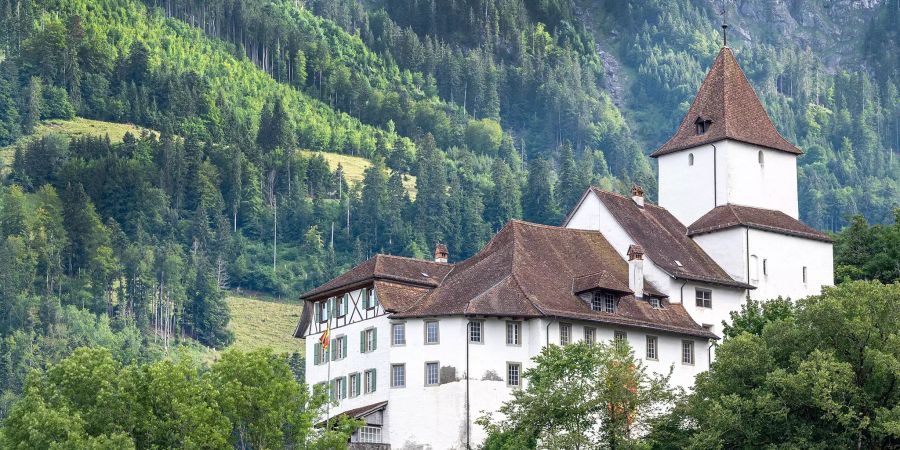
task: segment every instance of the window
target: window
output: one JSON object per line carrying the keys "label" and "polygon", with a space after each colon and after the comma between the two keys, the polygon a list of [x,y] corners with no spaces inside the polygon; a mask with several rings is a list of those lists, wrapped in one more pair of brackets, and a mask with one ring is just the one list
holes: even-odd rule
{"label": "window", "polygon": [[754,284],[758,283],[759,274],[759,259],[757,255],[750,255],[750,264],[749,268],[750,274],[749,273],[750,278],[750,282]]}
{"label": "window", "polygon": [[359,429],[358,434],[360,443],[382,443],[381,433],[382,431],[380,427],[370,426],[364,426]]}
{"label": "window", "polygon": [[596,341],[596,329],[592,327],[584,327],[584,342],[589,345],[593,345]]}
{"label": "window", "polygon": [[802,277],[803,283],[807,283],[808,277],[807,271],[807,267],[805,266],[803,266],[802,271]]}
{"label": "window", "polygon": [[650,360],[658,360],[658,338],[655,336],[651,336],[647,335],[646,338],[646,358]]}
{"label": "window", "polygon": [[361,379],[360,373],[357,372],[349,375],[349,397],[356,397],[360,395],[361,390],[360,377]]}
{"label": "window", "polygon": [[360,353],[367,353],[375,351],[377,348],[377,328],[368,328],[360,332]]}
{"label": "window", "polygon": [[332,360],[339,360],[344,359],[347,355],[347,336],[339,336],[331,340],[333,341],[330,343],[331,355]]}
{"label": "window", "polygon": [[694,364],[694,341],[682,341],[682,363],[692,365]]}
{"label": "window", "polygon": [[364,391],[366,394],[375,392],[377,387],[376,371],[375,369],[371,369],[364,372]]}
{"label": "window", "polygon": [[595,291],[592,298],[591,305],[592,310],[612,313],[616,313],[616,297],[613,293],[605,291]]}
{"label": "window", "polygon": [[515,321],[507,321],[506,324],[506,341],[507,345],[521,345],[521,322]]}
{"label": "window", "polygon": [[314,365],[324,364],[328,362],[329,353],[327,348],[323,347],[321,343],[317,342],[314,345]]}
{"label": "window", "polygon": [[334,299],[329,299],[321,302],[316,303],[316,312],[320,323],[321,322],[327,322],[329,318],[329,310],[330,310],[329,306]]}
{"label": "window", "polygon": [[425,344],[439,344],[439,321],[425,321]]}
{"label": "window", "polygon": [[758,162],[760,166],[763,166],[764,164],[764,154],[762,150],[758,151]]}
{"label": "window", "polygon": [[693,166],[694,164],[694,156],[691,152],[690,154],[689,152],[688,159],[689,166]]}
{"label": "window", "polygon": [[649,296],[648,301],[653,308],[659,309],[662,307],[660,298],[656,297],[650,297]]}
{"label": "window", "polygon": [[405,369],[405,364],[393,364],[391,367],[391,388],[401,388],[406,386]]}
{"label": "window", "polygon": [[378,304],[377,294],[373,288],[371,289],[364,289],[363,294],[365,299],[364,304],[365,309],[371,309],[375,308]]}
{"label": "window", "polygon": [[403,346],[406,344],[405,333],[405,323],[393,323],[392,326],[392,346]]}
{"label": "window", "polygon": [[516,362],[507,362],[507,386],[512,387],[521,387],[521,364]]}
{"label": "window", "polygon": [[347,312],[349,301],[349,293],[347,293],[342,296],[336,299],[336,306],[335,317],[344,317]]}
{"label": "window", "polygon": [[470,321],[469,324],[469,341],[473,343],[483,343],[483,321]]}
{"label": "window", "polygon": [[559,323],[559,331],[560,345],[568,345],[571,341],[571,324],[563,323]]}
{"label": "window", "polygon": [[615,330],[614,333],[613,343],[617,346],[627,345],[627,333],[623,331]]}
{"label": "window", "polygon": [[712,291],[708,289],[696,288],[696,306],[701,307],[708,308],[712,307],[711,303],[711,299]]}
{"label": "window", "polygon": [[425,365],[425,386],[435,386],[439,384],[439,362],[427,362]]}
{"label": "window", "polygon": [[762,267],[764,277],[768,275],[767,264],[767,258],[766,260],[764,257]]}
{"label": "window", "polygon": [[695,122],[695,129],[697,135],[702,135],[706,133],[709,129],[712,122],[711,120],[700,117],[699,116]]}
{"label": "window", "polygon": [[347,379],[343,377],[333,379],[331,385],[331,390],[330,395],[333,400],[339,400],[347,398]]}

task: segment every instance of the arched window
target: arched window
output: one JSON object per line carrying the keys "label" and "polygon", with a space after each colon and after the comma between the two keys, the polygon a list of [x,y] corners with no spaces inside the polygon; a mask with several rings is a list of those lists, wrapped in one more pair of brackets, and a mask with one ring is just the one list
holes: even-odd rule
{"label": "arched window", "polygon": [[691,152],[688,156],[689,167],[694,165],[694,156]]}
{"label": "arched window", "polygon": [[758,153],[758,162],[762,167],[764,164],[764,154],[762,150],[761,149]]}

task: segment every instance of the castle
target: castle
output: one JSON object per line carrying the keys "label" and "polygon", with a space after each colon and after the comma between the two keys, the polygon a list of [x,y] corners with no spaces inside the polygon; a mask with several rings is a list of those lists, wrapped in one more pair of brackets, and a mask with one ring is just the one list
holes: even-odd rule
{"label": "castle", "polygon": [[[636,186],[629,197],[589,187],[560,228],[511,220],[475,257],[450,265],[446,247],[438,246],[433,261],[378,255],[302,296],[305,304],[295,337],[306,338],[306,377],[311,384],[328,383],[337,406],[331,412],[363,419],[367,424],[355,433],[351,442],[376,444],[365,448],[460,449],[481,444],[486,434],[474,421],[485,411],[494,411],[526,382],[521,375],[545,345],[616,339],[627,341],[648,369],[672,374],[671,382],[689,389],[696,375],[708,369],[723,322],[749,298],[763,300],[780,296],[798,298],[819,293],[823,285],[833,284],[832,240],[798,220],[797,157],[803,152],[779,135],[728,46],[722,48],[673,137],[651,154],[659,163],[659,206],[648,203]],[[330,345],[324,352],[319,337],[329,328]]]}

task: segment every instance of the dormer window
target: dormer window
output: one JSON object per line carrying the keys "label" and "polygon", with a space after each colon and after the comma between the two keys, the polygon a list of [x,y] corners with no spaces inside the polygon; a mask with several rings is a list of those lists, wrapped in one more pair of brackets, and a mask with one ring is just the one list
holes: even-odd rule
{"label": "dormer window", "polygon": [[649,296],[648,301],[652,308],[659,309],[662,307],[661,303],[661,299],[657,297],[650,297]]}
{"label": "dormer window", "polygon": [[593,311],[615,313],[617,305],[617,296],[609,291],[594,291],[591,301],[591,308]]}
{"label": "dormer window", "polygon": [[706,133],[709,129],[710,125],[712,124],[712,120],[703,118],[702,117],[698,117],[695,122],[696,132],[697,135],[702,135]]}

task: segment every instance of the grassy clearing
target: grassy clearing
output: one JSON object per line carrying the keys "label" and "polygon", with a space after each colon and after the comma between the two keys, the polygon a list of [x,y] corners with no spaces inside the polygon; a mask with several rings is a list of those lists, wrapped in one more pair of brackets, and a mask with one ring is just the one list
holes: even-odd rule
{"label": "grassy clearing", "polygon": [[[317,152],[306,150],[300,150],[304,156],[310,156],[316,154],[321,154],[328,163],[331,169],[335,170],[339,163],[343,168],[345,177],[350,184],[356,184],[362,181],[364,177],[364,171],[372,165],[370,161],[364,158],[335,153],[325,152]],[[411,175],[405,175],[403,184],[412,199],[415,199],[416,191],[415,185],[416,181],[416,177]]]}
{"label": "grassy clearing", "polygon": [[0,167],[8,167],[12,162],[16,146],[38,139],[49,133],[60,133],[72,137],[95,136],[108,136],[113,143],[121,142],[125,134],[129,132],[138,137],[143,129],[134,125],[93,120],[78,117],[72,120],[53,120],[45,121],[36,127],[33,133],[22,137],[15,143],[5,147],[0,147]]}
{"label": "grassy clearing", "polygon": [[229,295],[227,299],[231,312],[231,318],[229,327],[235,334],[235,341],[230,348],[246,351],[267,347],[271,348],[277,353],[291,353],[297,351],[302,351],[303,346],[302,341],[292,336],[300,317],[302,307],[299,303]]}

